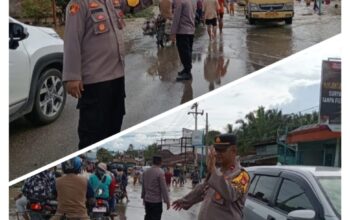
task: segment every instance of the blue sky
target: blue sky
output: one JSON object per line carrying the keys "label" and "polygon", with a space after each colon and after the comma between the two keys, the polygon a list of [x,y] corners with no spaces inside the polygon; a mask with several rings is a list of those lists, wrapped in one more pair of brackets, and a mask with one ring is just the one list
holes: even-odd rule
{"label": "blue sky", "polygon": [[[301,112],[304,113],[318,110],[319,101],[321,69],[322,60],[332,57],[341,58],[341,47],[340,34],[319,44],[292,56],[275,65],[265,68],[255,75],[246,80],[231,86],[227,86],[218,93],[198,102],[200,110],[204,109],[209,115],[209,128],[225,132],[225,126],[229,123],[234,124],[236,120],[243,118],[248,113],[256,109],[260,106],[264,106],[266,109],[273,108],[281,109],[284,114]],[[126,149],[131,143],[138,148],[146,147],[147,145],[155,142],[161,138],[175,138],[180,137],[182,128],[194,129],[194,120],[193,116],[186,113],[191,110],[189,106],[168,116],[123,136],[104,144],[103,146],[112,150],[121,151]],[[198,116],[198,129],[205,129],[205,116]]]}

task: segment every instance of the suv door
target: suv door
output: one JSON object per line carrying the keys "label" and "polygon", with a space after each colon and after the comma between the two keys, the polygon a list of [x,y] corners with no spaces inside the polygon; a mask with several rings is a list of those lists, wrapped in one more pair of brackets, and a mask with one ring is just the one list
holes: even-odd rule
{"label": "suv door", "polygon": [[276,197],[274,208],[275,208],[275,213],[272,215],[277,217],[274,219],[287,219],[288,213],[289,213],[296,210],[313,210],[315,209],[312,204],[305,191],[299,184],[291,180],[287,179],[283,179],[278,193]]}
{"label": "suv door", "polygon": [[270,206],[272,202],[277,189],[280,183],[280,177],[276,176],[264,175],[256,174],[253,178],[251,185],[248,192],[248,196],[245,204],[244,215],[244,220],[267,220],[274,219],[269,217],[271,212],[273,212],[273,208]]}
{"label": "suv door", "polygon": [[246,201],[244,213],[245,213],[245,220],[288,220],[288,213],[298,210],[314,210],[316,214],[315,219],[324,219],[323,214],[323,209],[313,191],[306,181],[298,175],[284,172],[282,172],[280,176],[272,178],[272,177],[261,175],[262,174],[256,175],[252,181],[251,186],[248,192],[248,197]]}
{"label": "suv door", "polygon": [[287,219],[288,213],[298,210],[313,210],[315,213],[315,218],[320,220],[324,219],[323,208],[309,183],[298,174],[285,171],[281,175],[282,181],[275,198],[274,199],[273,208],[274,206],[275,211],[274,215],[279,217],[275,219]]}
{"label": "suv door", "polygon": [[[29,94],[31,75],[30,70],[30,66],[29,57],[25,48],[22,41],[18,41],[18,47],[16,48],[9,49],[9,95],[10,115],[23,105],[27,99]],[[11,24],[21,25],[17,23],[12,23],[11,21],[9,22],[10,34],[15,31],[10,29],[15,27]]]}

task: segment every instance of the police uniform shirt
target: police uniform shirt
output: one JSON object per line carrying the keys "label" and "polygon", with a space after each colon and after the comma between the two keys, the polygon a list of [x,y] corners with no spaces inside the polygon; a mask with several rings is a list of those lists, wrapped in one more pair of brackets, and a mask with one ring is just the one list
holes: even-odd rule
{"label": "police uniform shirt", "polygon": [[125,51],[123,37],[123,29],[125,25],[123,18],[123,13],[121,9],[121,0],[71,0],[67,7],[64,40],[64,56],[63,81],[82,80],[84,84],[91,84],[116,79],[124,76],[124,61]]}
{"label": "police uniform shirt", "polygon": [[194,190],[187,195],[182,200],[182,204],[184,205],[184,209],[188,209],[194,204],[203,201],[199,213],[198,220],[211,220],[215,219],[226,220],[239,220],[243,219],[243,210],[249,186],[249,174],[242,168],[237,161],[234,168],[222,174],[219,169],[212,173],[208,181],[204,183],[197,185]]}

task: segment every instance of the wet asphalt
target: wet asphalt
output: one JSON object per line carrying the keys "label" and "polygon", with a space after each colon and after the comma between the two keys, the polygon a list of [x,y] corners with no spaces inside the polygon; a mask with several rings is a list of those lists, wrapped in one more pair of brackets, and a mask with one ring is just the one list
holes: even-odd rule
{"label": "wet asphalt", "polygon": [[[218,36],[215,41],[210,42],[204,27],[198,26],[193,47],[192,68],[193,79],[185,82],[176,82],[177,72],[182,69],[175,46],[168,45],[167,47],[158,49],[155,42],[155,38],[150,36],[143,36],[141,29],[137,31],[133,39],[129,44],[126,60],[126,114],[122,128],[125,129],[206,93],[304,49],[340,33],[341,29],[341,20],[340,9],[327,8],[324,14],[320,16],[314,13],[312,8],[306,8],[304,3],[295,2],[295,16],[292,25],[286,25],[282,22],[278,23],[261,23],[254,26],[249,25],[244,17],[240,8],[233,17],[225,13],[223,34]],[[77,134],[78,112],[76,108],[76,100],[68,96],[65,108],[58,120],[48,126],[35,127],[23,118],[17,120],[9,124],[10,134],[9,140],[10,172],[9,180],[13,180],[18,177],[76,151],[78,140]]]}
{"label": "wet asphalt", "polygon": [[[117,204],[117,211],[118,216],[113,219],[115,220],[139,220],[144,219],[145,212],[142,199],[141,198],[141,186],[138,182],[134,187],[130,180],[127,189],[128,194],[130,202],[126,202],[126,198],[122,202]],[[162,220],[191,220],[196,219],[200,208],[200,204],[196,204],[186,211],[182,210],[180,211],[176,211],[171,208],[167,211],[166,206],[163,202],[163,209]],[[171,202],[175,201],[177,199],[181,198],[191,191],[192,187],[188,179],[184,186],[171,186],[170,190],[169,195]],[[16,220],[16,210],[14,202],[11,199],[10,204],[10,213],[9,220]],[[16,188],[9,190],[17,193],[13,193],[12,197],[16,195],[19,191],[19,189]]]}

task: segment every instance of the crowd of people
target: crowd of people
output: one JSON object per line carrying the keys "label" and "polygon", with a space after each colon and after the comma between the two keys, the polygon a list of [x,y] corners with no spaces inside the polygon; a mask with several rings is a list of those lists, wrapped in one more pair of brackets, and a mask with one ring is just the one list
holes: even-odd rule
{"label": "crowd of people", "polygon": [[[198,219],[203,220],[212,219],[216,216],[224,216],[224,219],[241,219],[249,181],[249,176],[236,159],[237,149],[235,143],[235,135],[219,135],[216,139],[214,146],[210,150],[207,159],[207,173],[204,179],[196,166],[190,174],[180,165],[175,166],[173,170],[162,166],[162,159],[159,155],[153,157],[152,166],[145,169],[134,168],[131,172],[134,186],[138,181],[141,186],[141,196],[145,209],[145,220],[160,220],[163,212],[163,201],[166,205],[167,209],[174,208],[174,210],[188,209],[194,204],[203,201],[201,210]],[[50,201],[56,201],[56,208],[52,214],[50,220],[89,219],[94,219],[94,210],[101,201],[106,207],[105,215],[112,219],[119,214],[116,211],[116,202],[122,202],[124,198],[129,202],[127,191],[128,179],[128,170],[126,166],[119,165],[115,167],[102,162],[93,163],[88,161],[83,157],[75,157],[61,164],[62,174],[55,169],[46,170],[25,180],[22,187],[22,193],[15,198],[18,213],[22,215],[25,220],[33,219],[32,215],[38,214],[31,210],[36,202],[51,205]],[[183,187],[187,179],[191,179],[193,190],[186,196],[171,203],[171,199],[169,195],[171,185],[175,187]],[[221,207],[216,206],[215,201],[225,205]]]}
{"label": "crowd of people", "polygon": [[36,215],[31,209],[30,205],[36,202],[45,203],[49,201],[57,201],[57,210],[53,213],[52,220],[61,220],[63,216],[67,219],[73,218],[76,219],[90,219],[92,210],[97,199],[100,199],[106,202],[107,213],[112,219],[117,215],[116,210],[116,203],[121,201],[125,198],[127,203],[129,200],[126,188],[128,184],[128,179],[126,167],[119,166],[115,169],[113,169],[102,162],[94,163],[87,161],[80,157],[75,157],[61,164],[63,175],[54,169],[46,170],[25,180],[22,188],[22,192],[15,198],[17,211],[25,220],[29,220],[31,214]]}

